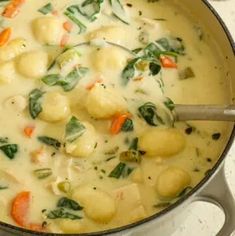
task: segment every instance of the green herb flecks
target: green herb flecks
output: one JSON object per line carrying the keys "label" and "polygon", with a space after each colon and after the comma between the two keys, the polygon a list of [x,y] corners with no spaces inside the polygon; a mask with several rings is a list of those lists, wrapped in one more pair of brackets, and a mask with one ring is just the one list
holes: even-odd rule
{"label": "green herb flecks", "polygon": [[43,96],[44,92],[39,89],[34,89],[29,95],[29,112],[32,118],[35,119],[36,119],[38,115],[42,112],[41,99]]}
{"label": "green herb flecks", "polygon": [[76,214],[71,213],[68,211],[67,211],[63,208],[60,208],[53,210],[48,213],[47,216],[48,219],[63,219],[78,220],[82,219],[82,217]]}
{"label": "green herb flecks", "polygon": [[53,138],[46,136],[39,136],[38,139],[39,141],[49,146],[51,146],[55,148],[57,151],[61,146],[61,142],[60,142],[57,140]]}
{"label": "green herb flecks", "polygon": [[84,133],[86,129],[84,125],[74,116],[73,116],[67,124],[66,126],[65,135],[66,142],[70,142],[70,143],[74,141],[78,138]]}

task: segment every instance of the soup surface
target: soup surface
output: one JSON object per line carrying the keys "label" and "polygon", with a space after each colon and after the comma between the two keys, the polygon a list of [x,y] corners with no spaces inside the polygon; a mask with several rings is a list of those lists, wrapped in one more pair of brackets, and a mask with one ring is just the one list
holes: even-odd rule
{"label": "soup surface", "polygon": [[[197,184],[211,168],[217,160],[227,140],[229,124],[221,122],[174,122],[173,112],[174,104],[223,104],[229,102],[228,85],[224,79],[224,66],[212,40],[186,12],[170,1],[124,0],[120,2],[116,0],[107,1],[59,0],[14,0],[1,2],[0,70],[0,220],[18,226],[38,231],[65,233],[93,232],[125,225],[138,221],[160,211],[176,201]],[[126,50],[112,43],[124,46]]]}

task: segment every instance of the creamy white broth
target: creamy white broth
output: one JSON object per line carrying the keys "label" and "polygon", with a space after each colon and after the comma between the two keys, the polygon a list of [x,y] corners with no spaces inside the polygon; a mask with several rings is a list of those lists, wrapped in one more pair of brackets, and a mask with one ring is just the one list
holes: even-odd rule
{"label": "creamy white broth", "polygon": [[[112,11],[108,2],[103,3],[101,13],[94,22],[88,22],[81,18],[88,28],[80,35],[74,23],[72,33],[66,33],[62,24],[69,19],[62,13],[69,7],[79,1],[48,0],[36,1],[28,0],[20,8],[19,14],[11,19],[4,17],[2,28],[12,27],[11,40],[0,48],[0,56],[12,41],[17,38],[23,38],[27,41],[24,51],[11,60],[14,69],[12,82],[6,83],[1,79],[0,91],[1,113],[0,119],[1,129],[0,137],[9,137],[9,144],[18,144],[18,151],[12,160],[1,151],[0,185],[8,188],[0,190],[1,220],[21,227],[30,228],[31,222],[43,226],[36,229],[48,232],[71,233],[92,232],[124,225],[140,220],[157,212],[178,199],[174,194],[179,195],[189,187],[194,187],[217,160],[227,140],[230,126],[223,122],[175,122],[174,128],[150,126],[138,113],[138,108],[146,102],[153,102],[158,108],[167,96],[176,103],[191,104],[224,104],[229,102],[230,96],[228,92],[229,84],[224,79],[225,69],[212,40],[206,35],[200,40],[195,26],[199,27],[187,12],[167,1],[149,3],[143,0],[123,1],[124,10],[130,15],[130,25],[125,24],[111,15]],[[41,81],[43,77],[60,71],[56,65],[49,71],[45,71],[39,76],[27,78],[19,65],[23,53],[37,50],[48,54],[47,68],[61,52],[60,41],[64,34],[69,35],[68,45],[74,45],[98,37],[124,46],[131,50],[137,48],[146,46],[139,41],[139,35],[143,30],[149,34],[149,42],[165,37],[181,37],[185,47],[185,55],[178,55],[177,68],[162,68],[156,76],[150,76],[146,70],[140,80],[131,79],[127,85],[122,84],[121,73],[132,55],[115,46],[84,46],[76,48],[80,55],[78,61],[81,66],[89,68],[89,72],[81,78],[76,87],[67,93],[59,86],[49,86]],[[70,112],[58,121],[45,121],[44,110],[33,120],[29,113],[28,102],[29,93],[36,88],[46,92],[43,96],[42,107],[44,106],[45,96],[51,92],[56,92],[68,99]],[[93,146],[87,156],[70,154],[64,143],[65,127],[73,115],[89,130],[93,128],[85,122],[89,122],[94,128],[85,144]],[[110,173],[120,162],[119,158],[121,153],[128,150],[131,143],[135,137],[139,138],[139,145],[147,149],[142,151],[141,163],[124,162],[132,171],[128,176],[117,178],[110,178]],[[60,21],[60,30],[57,42],[50,46],[40,41],[33,25],[34,19],[50,17]],[[134,123],[134,132],[120,132],[115,135],[109,133],[114,114],[100,117],[103,113],[110,113],[109,104],[111,99],[111,108],[123,113],[129,112]],[[83,210],[73,211],[64,207],[65,211],[83,218],[72,220],[70,216],[65,219],[50,219],[49,213],[55,210],[58,202],[63,197],[71,199],[83,206]],[[27,219],[27,224],[19,224],[12,213],[13,201],[18,194],[25,191],[30,193],[29,211],[20,216]],[[163,147],[162,155],[148,155],[150,147],[144,143],[143,136],[153,131],[170,131],[155,141],[157,146],[164,139],[173,141]],[[114,94],[109,95],[94,120],[96,104],[88,107],[88,96],[100,87],[111,90]],[[62,145],[58,150],[44,144],[36,138],[40,136],[48,136],[60,141]],[[179,80],[179,72],[187,67],[191,67],[196,77],[183,80]],[[58,13],[44,15],[37,10],[49,2]],[[48,167],[52,174],[39,180],[33,171]],[[57,188],[60,182],[66,182],[71,191],[66,193]],[[23,133],[26,126],[35,127],[30,138]],[[165,155],[175,144],[177,150],[169,155]],[[84,140],[85,132],[73,142]],[[29,60],[27,72],[34,62]],[[168,181],[171,177],[176,181],[172,184]],[[164,189],[159,185],[166,180]],[[97,80],[96,84],[88,90],[87,86],[92,85]],[[101,99],[102,94],[97,94],[97,100]],[[126,106],[122,109],[121,99]],[[60,100],[56,100],[52,110]],[[5,61],[1,59],[0,68]]]}

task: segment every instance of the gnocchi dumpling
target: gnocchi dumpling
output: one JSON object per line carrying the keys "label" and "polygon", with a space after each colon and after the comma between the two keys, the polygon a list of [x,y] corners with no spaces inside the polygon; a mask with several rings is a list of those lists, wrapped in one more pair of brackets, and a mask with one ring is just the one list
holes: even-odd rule
{"label": "gnocchi dumpling", "polygon": [[14,79],[15,75],[15,69],[14,62],[10,61],[9,62],[5,62],[0,64],[0,83],[7,84],[11,83]]}
{"label": "gnocchi dumpling", "polygon": [[51,45],[58,44],[62,36],[63,30],[62,25],[60,21],[57,17],[52,16],[48,17],[47,16],[45,17],[41,17],[34,20],[33,23],[32,28],[33,26],[33,32],[35,37],[39,42],[43,44],[47,44]]}
{"label": "gnocchi dumpling", "polygon": [[83,219],[79,220],[63,219],[62,219],[58,221],[58,225],[61,230],[65,233],[69,233],[73,234],[72,233],[76,234],[79,233],[84,232],[85,228],[86,228],[85,223]]}
{"label": "gnocchi dumpling", "polygon": [[159,195],[163,198],[174,198],[178,196],[185,188],[189,186],[191,182],[191,178],[189,174],[184,170],[180,168],[176,167],[170,167],[161,172],[156,183],[156,188]]}
{"label": "gnocchi dumpling", "polygon": [[87,186],[82,186],[77,188],[74,192],[72,196],[74,200],[79,202],[84,208],[84,211],[88,218],[89,218],[99,223],[106,223],[110,221],[114,216],[116,212],[116,207],[114,199],[107,193],[98,188],[86,185]]}
{"label": "gnocchi dumpling", "polygon": [[118,113],[125,111],[126,111],[127,107],[126,102],[122,96],[114,89],[103,84],[97,83],[88,94],[86,102],[86,108],[89,114],[93,117],[99,119],[106,119],[111,117]]}
{"label": "gnocchi dumpling", "polygon": [[[117,212],[116,216],[114,220],[121,221],[126,220],[122,223],[126,224],[127,223],[132,223],[142,219],[146,217],[147,214],[143,205],[138,185],[134,183],[122,187],[115,190],[113,193],[117,202]],[[125,215],[125,217],[123,220],[123,215]]]}
{"label": "gnocchi dumpling", "polygon": [[172,128],[154,128],[150,130],[149,130],[145,133],[143,135],[139,140],[139,149],[146,152],[146,156],[157,156],[166,157],[178,154],[179,153],[184,149],[186,141],[185,142],[185,137],[183,136],[179,130]]}
{"label": "gnocchi dumpling", "polygon": [[46,93],[43,97],[42,106],[42,111],[39,115],[40,119],[41,119],[48,122],[57,122],[66,119],[70,114],[70,106],[67,97],[57,92],[48,92],[50,93]]}
{"label": "gnocchi dumpling", "polygon": [[122,44],[125,42],[126,36],[126,31],[123,27],[117,26],[103,26],[92,32],[87,35],[87,38],[89,41],[97,39],[101,39],[107,41],[113,42],[115,43]]}
{"label": "gnocchi dumpling", "polygon": [[40,51],[32,51],[23,54],[19,57],[16,63],[16,67],[19,73],[28,78],[39,78],[45,75],[47,70],[48,62],[48,55],[46,52]]}
{"label": "gnocchi dumpling", "polygon": [[108,70],[107,69],[107,68],[113,70],[119,70],[123,68],[124,68],[125,65],[127,60],[127,56],[125,52],[122,52],[124,51],[120,49],[115,47],[102,47],[104,48],[100,48],[100,50],[93,52],[91,56],[91,60],[93,65],[96,70],[103,73]]}
{"label": "gnocchi dumpling", "polygon": [[73,155],[71,156],[80,157],[87,157],[91,155],[94,152],[96,144],[97,144],[97,135],[95,129],[92,125],[87,122],[83,122],[83,124],[85,127],[85,132],[73,142],[71,143],[67,142],[66,145],[66,153]]}
{"label": "gnocchi dumpling", "polygon": [[26,40],[23,38],[17,38],[15,39],[10,41],[7,45],[0,48],[0,61],[7,61],[13,59],[22,53],[25,52],[27,44],[26,45]]}

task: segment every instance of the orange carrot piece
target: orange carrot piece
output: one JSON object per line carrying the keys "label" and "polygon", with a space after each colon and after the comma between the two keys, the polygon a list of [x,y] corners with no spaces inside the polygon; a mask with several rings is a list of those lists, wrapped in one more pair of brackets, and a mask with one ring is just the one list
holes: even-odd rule
{"label": "orange carrot piece", "polygon": [[9,18],[13,18],[19,13],[19,9],[25,2],[25,0],[12,0],[6,7],[3,12],[2,15],[5,17]]}
{"label": "orange carrot piece", "polygon": [[93,82],[92,82],[86,86],[87,91],[88,90],[92,90],[97,83],[101,83],[104,81],[102,79],[98,79],[96,80]]}
{"label": "orange carrot piece", "polygon": [[28,221],[27,217],[29,209],[30,203],[30,192],[22,192],[18,194],[13,201],[11,209],[11,215],[15,222],[20,226],[24,227],[28,225]]}
{"label": "orange carrot piece", "polygon": [[63,28],[69,33],[72,31],[73,25],[71,22],[67,21],[63,23]]}
{"label": "orange carrot piece", "polygon": [[68,34],[64,34],[62,37],[60,44],[60,48],[61,46],[62,48],[66,46],[68,43],[70,38]]}
{"label": "orange carrot piece", "polygon": [[126,114],[120,114],[115,116],[113,119],[110,130],[111,134],[115,135],[119,133],[120,132],[123,125],[128,118],[130,118],[131,115],[128,113],[124,113]]}
{"label": "orange carrot piece", "polygon": [[177,64],[170,58],[165,56],[161,56],[160,59],[161,63],[164,68],[177,68]]}
{"label": "orange carrot piece", "polygon": [[0,34],[0,47],[3,46],[9,41],[11,34],[12,31],[11,28],[7,28],[3,30]]}
{"label": "orange carrot piece", "polygon": [[26,137],[31,138],[35,129],[35,127],[33,126],[26,126],[24,129],[24,133]]}

